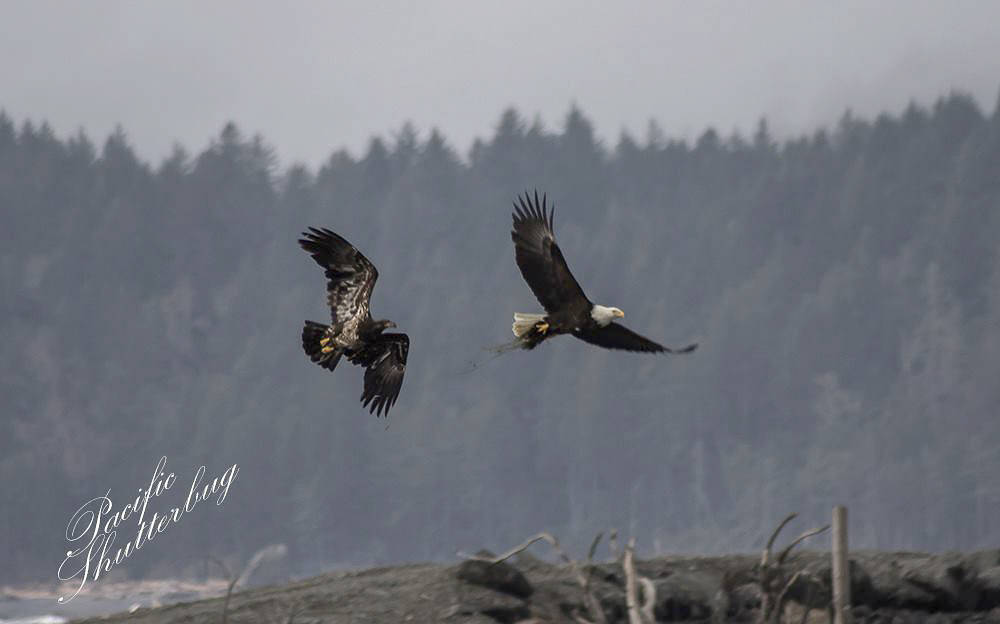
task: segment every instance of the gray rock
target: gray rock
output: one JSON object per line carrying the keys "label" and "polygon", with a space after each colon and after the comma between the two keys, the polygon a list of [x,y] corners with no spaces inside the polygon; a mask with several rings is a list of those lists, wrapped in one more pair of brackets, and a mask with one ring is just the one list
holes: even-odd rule
{"label": "gray rock", "polygon": [[734,588],[730,591],[729,598],[729,607],[727,615],[732,616],[736,616],[758,610],[760,609],[762,604],[760,587],[758,583],[745,583]]}
{"label": "gray rock", "polygon": [[657,621],[673,621],[710,618],[713,613],[725,613],[729,604],[722,591],[722,578],[718,574],[705,571],[678,571],[665,578],[653,581],[656,592],[654,612]]}
{"label": "gray rock", "polygon": [[977,574],[959,555],[941,555],[905,561],[901,564],[902,579],[905,584],[919,588],[933,599],[926,607],[933,611],[967,611],[975,608],[979,601],[980,591],[976,578]]}
{"label": "gray rock", "polygon": [[[527,598],[533,593],[533,589],[522,573],[506,562],[494,563],[476,560],[466,560],[458,566],[456,577],[461,580],[520,598]],[[480,551],[477,555],[488,557],[494,556],[486,551]]]}
{"label": "gray rock", "polygon": [[440,621],[448,620],[453,618],[463,622],[474,616],[484,616],[493,621],[505,623],[513,623],[529,618],[531,614],[529,606],[521,600],[506,594],[494,592],[479,591],[466,594],[461,598],[460,602],[442,610],[437,616]]}
{"label": "gray rock", "polygon": [[905,553],[858,553],[859,560],[871,579],[872,595],[856,594],[855,585],[852,581],[852,599],[855,604],[865,604],[877,609],[884,608],[930,612],[966,612],[988,608],[1000,599],[1000,579],[996,579],[989,564],[1000,558],[999,551],[980,551],[971,554],[948,553],[939,554]]}
{"label": "gray rock", "polygon": [[1000,609],[1000,565],[981,571],[977,576],[980,589],[980,601],[978,607],[981,610]]}
{"label": "gray rock", "polygon": [[[926,586],[914,581],[916,571],[929,565],[931,556],[908,553],[874,553],[864,558],[862,566],[871,578],[873,596],[866,603],[873,608],[916,609],[926,611],[932,611],[939,600],[930,586]],[[852,601],[856,604],[863,602],[852,595]],[[904,578],[909,574],[910,580]]]}
{"label": "gray rock", "polygon": [[988,549],[969,553],[964,556],[969,565],[975,569],[977,573],[999,566],[1000,566],[1000,549]]}

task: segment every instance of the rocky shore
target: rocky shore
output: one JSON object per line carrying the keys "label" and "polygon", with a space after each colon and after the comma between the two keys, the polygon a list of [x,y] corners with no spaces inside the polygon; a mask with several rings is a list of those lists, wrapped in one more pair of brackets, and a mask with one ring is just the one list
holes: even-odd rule
{"label": "rocky shore", "polygon": [[[621,562],[587,565],[553,564],[523,552],[499,564],[469,559],[453,564],[413,564],[327,574],[286,585],[251,589],[233,594],[225,613],[230,622],[294,623],[331,622],[436,622],[460,623],[600,621],[601,616],[590,611],[599,603],[604,620],[611,624],[628,621],[625,574]],[[853,611],[857,624],[905,624],[911,622],[1000,622],[1000,549],[967,553],[852,552],[850,558]],[[664,557],[635,561],[635,572],[642,581],[638,599],[657,622],[750,622],[759,619],[762,599],[759,555],[732,555],[715,557]],[[781,573],[789,580],[782,620],[800,622],[806,610],[809,622],[826,622],[830,593],[830,554],[804,551],[789,555]],[[157,624],[222,621],[224,601],[221,597],[79,621],[84,622],[131,622]]]}

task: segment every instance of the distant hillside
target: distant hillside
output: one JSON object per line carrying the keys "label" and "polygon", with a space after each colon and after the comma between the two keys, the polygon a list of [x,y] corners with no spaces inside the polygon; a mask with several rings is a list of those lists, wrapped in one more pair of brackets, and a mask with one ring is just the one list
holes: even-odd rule
{"label": "distant hillside", "polygon": [[[83,502],[112,488],[124,504],[164,454],[184,481],[203,463],[211,472],[238,461],[241,473],[224,505],[188,517],[121,567],[132,578],[202,574],[207,556],[244,560],[264,543],[287,542],[289,573],[310,574],[333,567],[448,559],[459,549],[503,546],[543,526],[580,551],[600,527],[623,526],[652,554],[752,550],[790,508],[820,519],[835,502],[852,507],[852,546],[884,549],[971,549],[1000,544],[1000,254],[1000,110],[985,114],[966,96],[956,94],[869,121],[846,114],[833,127],[778,144],[763,121],[753,137],[724,136],[709,128],[692,144],[669,139],[654,125],[642,140],[624,134],[615,146],[598,144],[585,114],[573,108],[558,131],[528,124],[513,109],[466,155],[456,154],[442,135],[405,126],[390,139],[374,138],[364,155],[336,151],[319,171],[279,167],[267,143],[228,124],[211,144],[196,154],[179,147],[164,163],[142,163],[121,130],[96,145],[84,134],[57,138],[46,124],[0,116],[0,385],[6,435],[0,436],[1,580],[52,580],[66,548],[66,523]],[[556,201],[555,231],[572,269],[593,300],[624,309],[630,327],[666,344],[700,341],[698,352],[682,359],[607,352],[568,338],[473,367],[488,346],[509,340],[512,313],[538,307],[515,267],[509,234],[511,201],[517,192],[538,187]],[[309,224],[332,228],[360,247],[381,271],[372,309],[411,335],[409,370],[388,428],[359,408],[361,370],[322,371],[300,352],[302,319],[326,319],[323,275],[294,240]]]}

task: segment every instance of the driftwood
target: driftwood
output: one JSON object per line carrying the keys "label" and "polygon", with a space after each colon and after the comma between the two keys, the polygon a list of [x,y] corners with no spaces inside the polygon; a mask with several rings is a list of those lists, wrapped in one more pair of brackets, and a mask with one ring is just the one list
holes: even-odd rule
{"label": "driftwood", "polygon": [[[790,588],[798,581],[808,576],[804,571],[798,571],[790,575],[784,567],[785,561],[794,547],[810,537],[817,535],[829,529],[829,525],[805,531],[788,544],[775,558],[772,553],[774,543],[782,529],[792,520],[797,517],[797,513],[791,513],[783,520],[772,533],[763,551],[759,567],[759,582],[761,590],[761,611],[759,620],[761,624],[777,624],[780,620]],[[803,622],[811,609],[807,603],[803,617]]]}
{"label": "driftwood", "polygon": [[[635,538],[631,537],[628,542],[623,553],[622,564],[626,579],[626,607],[629,619],[629,624],[653,624],[655,620],[653,612],[653,607],[655,603],[655,587],[650,579],[643,577],[638,577],[634,565],[634,554]],[[641,605],[639,604],[637,588],[638,584],[643,587],[644,599]]]}
{"label": "driftwood", "polygon": [[847,508],[839,504],[833,511],[833,541],[831,569],[832,583],[832,606],[835,624],[852,624],[853,618],[851,611],[850,580],[848,553],[847,520]]}
{"label": "driftwood", "polygon": [[538,541],[543,541],[547,542],[563,562],[570,566],[573,575],[583,591],[584,603],[590,616],[594,620],[586,620],[582,618],[577,618],[578,622],[590,624],[607,624],[607,619],[599,602],[593,593],[590,584],[590,573],[593,554],[603,534],[598,534],[591,546],[586,564],[586,574],[575,560],[569,557],[561,547],[557,539],[549,533],[541,532],[529,538],[522,543],[506,552],[494,558],[484,557],[476,555],[463,555],[465,559],[484,561],[495,564],[502,562],[523,551]]}
{"label": "driftwood", "polygon": [[[594,566],[593,561],[595,553],[605,533],[600,531],[592,541],[587,553],[587,558],[582,565],[566,554],[555,537],[547,532],[541,532],[530,537],[520,544],[495,557],[457,553],[461,557],[467,560],[484,562],[495,565],[503,562],[526,549],[538,541],[546,541],[564,563],[568,565],[583,593],[584,603],[589,619],[578,614],[574,615],[574,620],[579,624],[608,624],[607,617],[600,602],[594,594],[591,582]],[[651,624],[655,623],[654,608],[656,601],[656,588],[651,579],[637,575],[634,563],[635,537],[629,539],[622,553],[621,563],[626,581],[626,607],[630,624]],[[617,559],[617,529],[609,529],[609,549],[613,557]],[[642,587],[642,600],[639,599],[639,587]]]}
{"label": "driftwood", "polygon": [[235,587],[241,577],[233,575],[229,567],[222,561],[214,557],[209,557],[209,561],[218,565],[221,569],[227,582],[227,587],[223,605],[222,616],[222,624],[227,624],[228,620],[228,610],[231,597]]}
{"label": "driftwood", "polygon": [[265,561],[278,559],[287,554],[287,547],[283,544],[274,544],[258,550],[247,564],[239,575],[234,575],[229,567],[220,559],[209,556],[208,561],[212,562],[220,567],[227,582],[227,587],[223,605],[222,624],[228,624],[228,610],[232,594],[237,586],[246,582],[257,568]]}
{"label": "driftwood", "polygon": [[[462,557],[469,560],[498,564],[525,550],[536,542],[546,541],[569,568],[581,588],[588,619],[578,614],[573,617],[578,624],[608,624],[606,615],[592,588],[593,558],[605,533],[599,532],[594,538],[588,550],[586,560],[582,565],[566,554],[555,537],[548,532],[542,532],[530,537],[520,544],[495,557],[457,553]],[[621,561],[626,580],[626,603],[630,624],[651,624],[655,621],[654,614],[654,607],[656,599],[656,589],[652,580],[637,575],[634,564],[635,538],[631,538],[624,549]],[[609,549],[613,557],[617,558],[617,530],[612,528],[609,532]],[[639,587],[641,587],[643,600],[639,600]]]}

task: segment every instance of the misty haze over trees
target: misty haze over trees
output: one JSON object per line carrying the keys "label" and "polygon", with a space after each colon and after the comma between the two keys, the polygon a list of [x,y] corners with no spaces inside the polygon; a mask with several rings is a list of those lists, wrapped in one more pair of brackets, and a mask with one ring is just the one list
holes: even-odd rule
{"label": "misty haze over trees", "polygon": [[[52,580],[66,550],[66,523],[80,505],[110,488],[117,507],[147,483],[162,454],[179,483],[155,508],[177,505],[200,464],[212,475],[237,461],[241,472],[224,505],[193,513],[119,567],[134,576],[203,573],[206,555],[244,559],[265,543],[287,542],[289,572],[304,573],[346,565],[451,558],[456,550],[502,549],[544,529],[578,550],[610,525],[638,538],[639,554],[749,552],[790,511],[823,520],[836,502],[852,507],[851,546],[890,549],[970,549],[1000,542],[1000,254],[1000,109],[984,114],[967,96],[953,96],[870,121],[845,115],[834,128],[778,144],[763,123],[751,138],[706,131],[693,144],[673,141],[652,123],[647,137],[600,145],[583,111],[572,109],[558,132],[506,111],[490,139],[477,142],[463,159],[437,131],[423,137],[408,125],[392,138],[375,138],[360,158],[339,150],[316,173],[298,165],[282,170],[265,142],[228,124],[206,150],[193,155],[181,148],[156,167],[138,159],[122,131],[96,146],[85,134],[60,139],[45,125],[0,115],[0,259],[3,425],[0,447],[3,580]],[[593,301],[623,308],[629,328],[665,344],[702,343],[695,355],[679,358],[607,352],[568,338],[471,368],[486,346],[508,341],[512,312],[540,309],[514,265],[509,216],[515,193],[536,187],[556,201],[555,233],[573,271]],[[381,270],[372,315],[395,320],[412,339],[408,371],[388,429],[358,405],[361,369],[321,370],[300,352],[301,321],[327,319],[323,274],[294,241],[307,225],[330,227],[359,247]]]}

